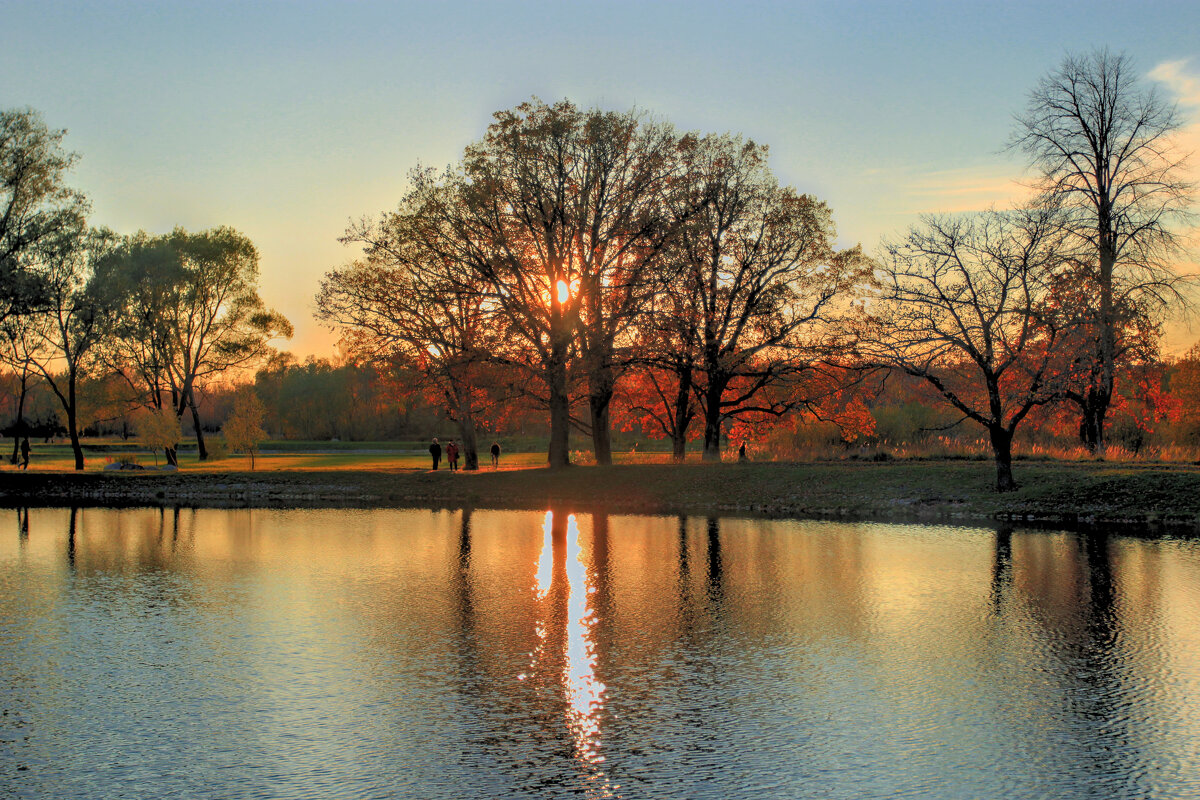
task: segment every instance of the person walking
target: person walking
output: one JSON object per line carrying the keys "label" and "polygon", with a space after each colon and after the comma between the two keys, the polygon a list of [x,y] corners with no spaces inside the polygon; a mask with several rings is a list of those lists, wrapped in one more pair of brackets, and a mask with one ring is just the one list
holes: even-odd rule
{"label": "person walking", "polygon": [[458,470],[458,461],[459,449],[455,441],[451,440],[447,445],[446,452],[450,470],[453,472]]}
{"label": "person walking", "polygon": [[442,453],[442,449],[438,441],[437,437],[434,437],[430,446],[429,445],[429,450],[432,460],[432,470],[438,470]]}
{"label": "person walking", "polygon": [[490,449],[491,457],[491,463],[494,469],[498,468],[498,464],[501,450],[500,445],[494,441],[491,445]]}
{"label": "person walking", "polygon": [[30,462],[31,449],[28,437],[28,435],[22,439],[20,446],[20,450],[22,462],[21,467],[22,469],[27,470]]}

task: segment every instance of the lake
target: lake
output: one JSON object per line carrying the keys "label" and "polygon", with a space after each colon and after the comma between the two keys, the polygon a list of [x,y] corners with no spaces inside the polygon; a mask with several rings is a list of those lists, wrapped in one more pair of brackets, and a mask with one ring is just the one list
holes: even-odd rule
{"label": "lake", "polygon": [[1194,798],[1200,796],[1200,542],[949,526],[497,511],[337,510],[3,509],[0,527],[0,796],[27,798],[897,798]]}

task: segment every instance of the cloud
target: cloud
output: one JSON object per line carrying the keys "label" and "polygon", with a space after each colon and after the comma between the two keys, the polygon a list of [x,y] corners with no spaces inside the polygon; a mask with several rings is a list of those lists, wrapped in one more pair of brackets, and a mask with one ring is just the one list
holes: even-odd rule
{"label": "cloud", "polygon": [[1177,99],[1180,105],[1200,107],[1200,74],[1193,74],[1188,71],[1188,59],[1160,63],[1148,73],[1148,77],[1155,81],[1162,83]]}
{"label": "cloud", "polygon": [[867,171],[889,191],[894,199],[894,211],[907,215],[926,213],[957,213],[1010,207],[1028,195],[1029,191],[1019,178],[1019,170],[1009,163],[990,163],[966,167],[943,169],[915,167],[891,170],[872,169]]}
{"label": "cloud", "polygon": [[1175,139],[1181,153],[1190,154],[1188,166],[1193,180],[1200,180],[1200,73],[1191,68],[1188,59],[1161,63],[1148,73],[1149,78],[1163,85],[1179,104],[1183,124]]}

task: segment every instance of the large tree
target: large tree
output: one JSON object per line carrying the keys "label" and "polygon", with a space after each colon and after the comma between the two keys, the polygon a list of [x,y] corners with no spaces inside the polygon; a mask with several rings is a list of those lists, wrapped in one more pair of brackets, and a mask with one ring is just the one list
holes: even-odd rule
{"label": "large tree", "polygon": [[[151,407],[170,409],[179,419],[190,410],[201,460],[207,457],[196,399],[199,383],[235,368],[249,366],[269,354],[271,340],[292,335],[291,325],[283,316],[265,306],[258,294],[258,252],[246,237],[228,226],[195,233],[179,228],[160,238],[141,233],[128,238],[97,266],[103,285],[120,309],[115,321],[113,361],[141,382]],[[178,463],[174,449],[166,451],[169,463]]]}
{"label": "large tree", "polygon": [[719,460],[723,422],[739,415],[781,414],[795,403],[757,402],[769,396],[764,390],[833,355],[839,347],[837,326],[830,324],[848,299],[870,274],[869,263],[857,249],[834,251],[834,228],[829,208],[819,200],[779,185],[766,163],[767,149],[736,136],[687,137],[681,144],[681,176],[670,196],[670,204],[681,225],[672,239],[668,254],[681,270],[683,278],[670,286],[685,295],[664,311],[677,310],[696,314],[694,335],[684,326],[684,338],[694,337],[699,350],[695,360],[697,396],[704,415],[704,459]]}
{"label": "large tree", "polygon": [[658,254],[673,225],[659,201],[674,165],[674,137],[666,127],[646,123],[632,113],[582,111],[565,101],[550,105],[535,101],[498,114],[483,140],[467,147],[462,164],[444,176],[416,173],[413,190],[404,203],[414,216],[409,228],[431,253],[468,269],[486,284],[486,302],[509,336],[505,359],[541,384],[550,413],[549,465],[559,468],[568,464],[570,415],[569,368],[577,358],[589,385],[590,425],[598,462],[609,463],[609,408],[617,369],[622,365],[622,336],[653,294],[660,279]]}
{"label": "large tree", "polygon": [[73,230],[58,233],[45,247],[37,268],[44,288],[45,322],[34,329],[43,339],[29,349],[35,367],[60,402],[73,452],[75,470],[84,470],[84,458],[80,441],[80,381],[96,363],[95,353],[107,330],[106,320],[110,312],[106,293],[99,290],[94,267],[113,245],[114,236],[108,231]]}
{"label": "large tree", "polygon": [[1187,219],[1193,186],[1187,178],[1183,157],[1173,143],[1181,122],[1175,108],[1156,92],[1143,86],[1128,57],[1099,50],[1083,55],[1068,55],[1057,69],[1041,80],[1031,94],[1027,109],[1017,119],[1016,145],[1026,152],[1039,176],[1039,187],[1065,210],[1064,224],[1081,256],[1074,277],[1088,286],[1087,326],[1090,332],[1087,356],[1093,362],[1085,385],[1075,395],[1082,412],[1081,435],[1090,449],[1103,451],[1106,419],[1114,394],[1114,386],[1123,350],[1123,326],[1132,312],[1146,316],[1151,323],[1161,318],[1170,302],[1182,299],[1173,263],[1180,253],[1177,224]]}
{"label": "large tree", "polygon": [[927,217],[900,242],[887,245],[877,273],[881,286],[872,330],[860,344],[869,362],[898,369],[927,383],[959,414],[983,427],[990,440],[997,472],[996,489],[1002,492],[1017,488],[1012,475],[1012,441],[1016,428],[1034,408],[1061,398],[1064,387],[1070,383],[1070,356],[1052,288],[1055,274],[1061,267],[1062,235],[1051,210],[1035,209],[1009,213],[991,212],[974,216]]}
{"label": "large tree", "polygon": [[40,115],[31,109],[0,110],[0,323],[13,314],[28,313],[45,307],[48,298],[39,272],[29,267],[40,258],[39,249],[82,228],[87,203],[81,194],[65,185],[66,174],[76,160],[76,156],[63,151],[61,146],[65,131],[48,129]]}
{"label": "large tree", "polygon": [[699,410],[696,395],[696,377],[701,356],[701,340],[702,316],[699,309],[700,296],[692,288],[692,276],[687,270],[673,269],[668,272],[669,279],[656,294],[648,310],[638,321],[635,332],[633,369],[627,374],[619,394],[620,406],[627,427],[637,424],[653,436],[660,432],[672,440],[672,459],[679,463],[685,459],[688,439],[693,438],[694,422]]}
{"label": "large tree", "polygon": [[417,209],[403,209],[376,224],[362,223],[352,226],[342,241],[364,247],[364,258],[326,274],[317,297],[317,316],[343,332],[343,342],[351,354],[369,361],[417,365],[428,387],[441,396],[459,429],[466,470],[478,470],[477,423],[492,399],[487,385],[494,370],[493,357],[500,350],[502,337],[487,309],[487,287],[474,272],[426,247],[426,238],[410,230]]}

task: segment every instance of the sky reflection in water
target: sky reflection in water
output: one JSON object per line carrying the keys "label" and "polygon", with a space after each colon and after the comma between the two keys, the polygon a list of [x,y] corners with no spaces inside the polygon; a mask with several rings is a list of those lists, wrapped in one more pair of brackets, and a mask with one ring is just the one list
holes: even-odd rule
{"label": "sky reflection in water", "polygon": [[1200,783],[1200,546],[1193,542],[965,528],[526,512],[80,510],[0,511],[0,796],[40,798],[130,796],[233,797],[798,797],[1196,797]]}

